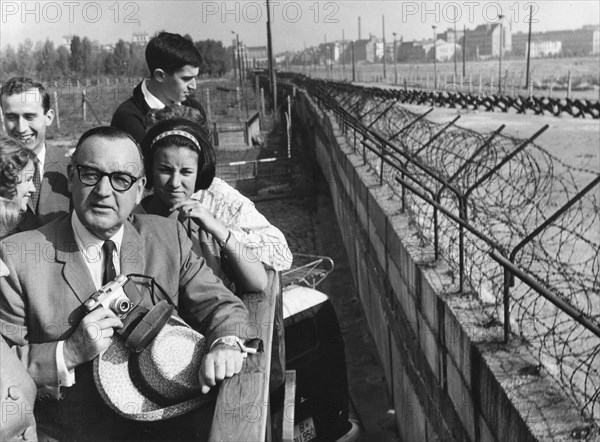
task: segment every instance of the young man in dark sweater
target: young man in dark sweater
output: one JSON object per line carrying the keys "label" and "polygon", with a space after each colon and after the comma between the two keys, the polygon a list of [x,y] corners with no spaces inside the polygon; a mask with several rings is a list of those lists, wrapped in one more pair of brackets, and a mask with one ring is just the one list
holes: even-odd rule
{"label": "young man in dark sweater", "polygon": [[146,48],[145,57],[150,73],[150,77],[145,79],[134,88],[133,95],[119,106],[112,117],[111,126],[119,128],[130,133],[140,144],[146,131],[145,115],[152,109],[160,109],[168,105],[181,104],[198,109],[206,119],[205,112],[201,104],[193,98],[196,87],[196,80],[202,60],[199,52],[192,42],[179,34],[161,32],[150,40]]}

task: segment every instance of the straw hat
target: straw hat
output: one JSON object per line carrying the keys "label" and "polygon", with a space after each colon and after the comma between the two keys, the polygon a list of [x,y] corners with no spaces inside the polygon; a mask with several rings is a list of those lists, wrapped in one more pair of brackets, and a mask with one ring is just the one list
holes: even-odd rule
{"label": "straw hat", "polygon": [[162,420],[185,414],[206,402],[208,398],[200,392],[199,372],[204,350],[205,339],[201,334],[192,329],[179,318],[172,315],[163,329],[146,349],[138,354],[129,350],[121,338],[115,336],[107,350],[94,360],[94,378],[98,391],[106,403],[119,414],[129,419],[141,421],[151,421]]}

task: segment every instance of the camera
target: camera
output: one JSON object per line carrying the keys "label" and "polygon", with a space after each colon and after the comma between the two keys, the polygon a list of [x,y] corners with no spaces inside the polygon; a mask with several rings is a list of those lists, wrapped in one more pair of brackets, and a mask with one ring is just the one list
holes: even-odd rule
{"label": "camera", "polygon": [[129,281],[128,277],[122,274],[117,276],[114,280],[101,287],[98,291],[91,295],[89,299],[85,301],[84,305],[88,312],[90,312],[102,306],[113,311],[121,320],[130,313],[133,308],[133,304],[125,292],[124,287]]}

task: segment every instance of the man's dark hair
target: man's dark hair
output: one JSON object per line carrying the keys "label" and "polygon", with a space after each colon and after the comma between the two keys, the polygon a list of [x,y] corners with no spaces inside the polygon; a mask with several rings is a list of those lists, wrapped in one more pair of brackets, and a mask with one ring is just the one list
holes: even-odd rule
{"label": "man's dark hair", "polygon": [[151,39],[146,47],[145,54],[146,61],[151,77],[156,69],[163,69],[167,74],[172,74],[187,65],[198,67],[202,64],[202,59],[200,53],[191,41],[179,34],[168,33],[163,31],[158,34]]}
{"label": "man's dark hair", "polygon": [[42,105],[45,115],[50,109],[50,96],[43,84],[28,77],[13,77],[3,84],[0,90],[0,99],[4,96],[10,96],[25,93],[32,89],[37,89],[42,99]]}
{"label": "man's dark hair", "polygon": [[128,133],[118,128],[110,126],[100,126],[88,130],[82,134],[77,143],[71,159],[72,163],[76,163],[82,145],[87,139],[95,137],[113,141],[120,140],[130,140],[136,147],[138,152],[141,168],[139,176],[144,176],[144,160],[139,143]]}

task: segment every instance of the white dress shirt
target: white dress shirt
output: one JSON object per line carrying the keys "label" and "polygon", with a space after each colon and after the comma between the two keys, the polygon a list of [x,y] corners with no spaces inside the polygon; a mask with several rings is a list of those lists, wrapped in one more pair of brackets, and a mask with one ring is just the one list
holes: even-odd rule
{"label": "white dress shirt", "polygon": [[163,109],[166,105],[150,92],[147,87],[147,83],[148,79],[144,79],[142,83],[141,89],[145,100],[148,105],[151,109]]}
{"label": "white dress shirt", "polygon": [[[76,243],[79,250],[82,254],[92,278],[96,291],[102,286],[104,254],[102,247],[105,241],[98,238],[88,231],[81,222],[73,210],[71,218],[71,224],[74,234]],[[75,384],[75,371],[67,368],[64,356],[64,341],[59,341],[57,347],[56,352],[57,370],[59,382],[59,386],[65,387],[69,387]],[[124,225],[117,231],[118,232],[109,239],[115,243],[116,248],[112,258],[117,276],[120,272],[120,261],[119,257],[124,231]]]}

